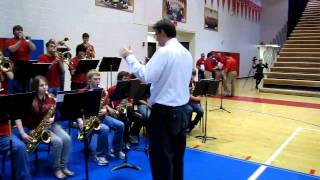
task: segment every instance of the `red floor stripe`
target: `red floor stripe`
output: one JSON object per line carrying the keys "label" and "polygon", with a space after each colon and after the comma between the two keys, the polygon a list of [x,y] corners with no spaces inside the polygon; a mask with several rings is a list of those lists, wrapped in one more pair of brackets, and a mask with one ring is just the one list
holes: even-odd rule
{"label": "red floor stripe", "polygon": [[309,174],[315,174],[316,170],[312,169],[309,171]]}
{"label": "red floor stripe", "polygon": [[[268,99],[262,98],[245,97],[241,96],[235,96],[231,97],[222,97],[225,99],[234,100],[243,101],[252,102],[261,103],[272,104],[281,105],[292,106],[308,108],[320,109],[320,104],[312,103],[299,102],[283,100]],[[220,94],[219,96],[215,96],[214,98],[220,98]]]}

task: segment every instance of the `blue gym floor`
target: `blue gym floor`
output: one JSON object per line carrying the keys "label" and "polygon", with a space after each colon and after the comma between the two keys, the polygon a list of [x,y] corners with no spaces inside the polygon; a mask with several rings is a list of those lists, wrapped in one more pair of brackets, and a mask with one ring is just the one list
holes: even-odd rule
{"label": "blue gym floor", "polygon": [[[247,179],[262,165],[251,162],[211,153],[189,148],[187,148],[185,155],[185,179],[188,180],[222,180]],[[129,153],[129,163],[139,166],[143,169],[139,171],[130,169],[124,169],[116,171],[112,171],[112,168],[122,163],[122,160],[116,159],[110,159],[110,162],[108,166],[98,166],[90,157],[89,162],[89,175],[90,179],[127,180],[151,180],[151,174],[147,156],[146,153],[132,150],[136,147],[131,145],[131,150]],[[262,174],[257,178],[263,180],[274,180],[301,179],[305,180],[310,179],[320,179],[320,177],[310,175],[279,168],[268,166]],[[70,159],[69,168],[76,172],[76,176],[68,179],[85,179],[85,168],[83,150],[83,144],[75,139],[76,132],[73,132],[73,147]],[[42,149],[47,147],[47,145],[40,145],[39,160],[40,169],[38,173],[35,173],[34,159],[34,155],[30,155],[30,162],[33,178],[37,180],[50,179],[55,179],[52,174],[47,151]],[[10,179],[10,164],[9,159],[7,159],[4,179]],[[144,147],[144,141],[140,142],[140,147]],[[95,138],[90,146],[91,148],[95,143]]]}

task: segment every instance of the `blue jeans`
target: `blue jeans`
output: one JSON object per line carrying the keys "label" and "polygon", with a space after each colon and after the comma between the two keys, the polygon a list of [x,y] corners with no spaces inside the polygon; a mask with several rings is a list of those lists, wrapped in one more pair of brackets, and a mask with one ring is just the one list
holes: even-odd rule
{"label": "blue jeans", "polygon": [[109,127],[104,124],[101,124],[101,126],[99,130],[92,131],[98,135],[97,143],[96,154],[99,157],[107,157],[109,150],[108,143]]}
{"label": "blue jeans", "polygon": [[114,136],[112,142],[112,146],[115,154],[119,153],[121,150],[123,146],[123,139],[124,127],[124,123],[119,120],[116,119],[110,116],[105,116],[104,121],[103,119],[103,124],[107,125],[109,128],[115,131]]}
{"label": "blue jeans", "polygon": [[142,123],[146,124],[147,123],[147,119],[149,118],[151,111],[147,106],[148,105],[142,104],[140,105],[138,105],[138,112],[143,116],[143,120],[144,122]]}
{"label": "blue jeans", "polygon": [[[26,151],[25,144],[19,140],[16,136],[12,135],[13,141],[13,155],[12,157],[14,158],[15,166],[16,179],[32,180],[30,173],[29,168],[28,155]],[[7,136],[0,136],[0,151],[9,151],[9,137]]]}
{"label": "blue jeans", "polygon": [[60,91],[60,87],[50,87],[52,88],[48,88],[48,92],[56,96],[58,91]]}
{"label": "blue jeans", "polygon": [[[186,107],[189,114],[190,125],[194,126],[198,124],[198,123],[201,119],[204,113],[204,112],[201,106],[200,107],[200,103],[193,102],[189,102]],[[196,116],[192,122],[191,120],[192,116],[192,112],[196,112]]]}
{"label": "blue jeans", "polygon": [[62,169],[67,168],[67,163],[68,163],[71,145],[71,138],[68,133],[65,132],[59,124],[53,123],[50,128],[51,133],[51,147],[50,154],[53,161],[53,168],[55,171],[58,170]]}

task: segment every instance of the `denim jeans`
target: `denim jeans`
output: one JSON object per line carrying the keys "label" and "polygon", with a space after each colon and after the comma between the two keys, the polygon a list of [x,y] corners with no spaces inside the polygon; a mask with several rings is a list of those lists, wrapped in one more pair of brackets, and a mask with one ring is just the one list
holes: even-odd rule
{"label": "denim jeans", "polygon": [[115,131],[114,136],[112,141],[112,145],[114,152],[115,153],[116,153],[120,152],[123,146],[123,139],[124,127],[124,123],[119,120],[116,119],[110,116],[105,116],[103,123],[109,127],[110,129]]}
{"label": "denim jeans", "polygon": [[[193,102],[190,102],[187,104],[187,108],[190,114],[189,113],[190,117],[190,120],[191,124],[189,124],[194,126],[198,124],[198,123],[201,119],[204,113],[204,112],[201,106],[200,107],[200,103]],[[192,116],[192,112],[196,112],[196,116],[192,122],[191,120]]]}
{"label": "denim jeans", "polygon": [[52,166],[54,170],[57,170],[67,168],[67,164],[69,160],[70,151],[71,147],[71,138],[68,133],[67,133],[63,130],[61,126],[56,123],[55,123],[50,126],[51,135],[51,146],[50,155],[53,162],[53,164]]}
{"label": "denim jeans", "polygon": [[[25,144],[19,140],[16,136],[12,135],[13,141],[13,156],[15,164],[15,173],[16,179],[30,180],[32,179],[30,173],[29,168],[28,155],[26,151]],[[4,152],[5,151],[9,151],[10,146],[9,143],[9,137],[7,136],[0,136],[0,151]]]}
{"label": "denim jeans", "polygon": [[147,119],[149,118],[151,111],[147,106],[148,105],[142,104],[140,105],[138,105],[138,111],[143,117],[144,122],[142,123],[146,124],[147,123]]}
{"label": "denim jeans", "polygon": [[108,143],[109,127],[104,124],[101,124],[101,126],[99,130],[92,131],[98,135],[97,143],[96,154],[99,157],[107,157],[109,150]]}

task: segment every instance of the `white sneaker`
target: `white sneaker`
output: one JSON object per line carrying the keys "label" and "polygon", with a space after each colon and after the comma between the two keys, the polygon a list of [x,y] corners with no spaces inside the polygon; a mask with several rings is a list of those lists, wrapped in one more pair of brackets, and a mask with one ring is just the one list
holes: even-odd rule
{"label": "white sneaker", "polygon": [[125,159],[125,155],[126,157],[125,152],[124,154],[121,150],[117,155],[116,153],[116,157],[120,159]]}
{"label": "white sneaker", "polygon": [[96,156],[95,159],[98,164],[98,165],[103,166],[109,165],[107,164],[109,163],[105,157],[100,157]]}
{"label": "white sneaker", "polygon": [[124,154],[121,150],[120,152],[115,154],[116,153],[110,153],[110,157],[114,158],[125,159],[125,152]]}

